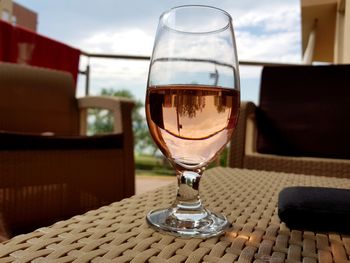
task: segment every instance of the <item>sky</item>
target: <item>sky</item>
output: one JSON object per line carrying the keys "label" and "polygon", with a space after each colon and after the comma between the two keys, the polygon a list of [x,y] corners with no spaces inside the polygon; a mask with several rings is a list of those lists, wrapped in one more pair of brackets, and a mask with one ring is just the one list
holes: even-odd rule
{"label": "sky", "polygon": [[[218,1],[210,0],[149,0],[145,1],[141,0],[102,0],[98,1],[86,0],[47,0],[43,1],[33,0],[15,0],[20,4],[38,13],[38,33],[87,52],[151,56],[151,54],[159,17],[163,12],[175,6],[191,4],[211,5],[225,10],[232,16],[239,60],[244,61],[255,61],[297,63],[301,61],[300,0],[222,0]],[[98,94],[102,88],[125,89],[130,89],[137,99],[143,101],[146,88],[149,61],[134,61],[103,59],[90,59],[91,73],[91,94]],[[242,100],[258,101],[258,91],[261,67],[240,67],[241,93]],[[82,96],[84,92],[85,78],[80,76],[78,82],[77,96]],[[85,69],[87,60],[81,57],[80,69]]]}

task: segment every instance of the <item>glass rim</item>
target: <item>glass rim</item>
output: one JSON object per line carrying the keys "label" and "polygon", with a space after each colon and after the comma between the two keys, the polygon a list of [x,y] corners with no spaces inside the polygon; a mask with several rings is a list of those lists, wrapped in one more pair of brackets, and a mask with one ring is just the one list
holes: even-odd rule
{"label": "glass rim", "polygon": [[[232,18],[230,14],[226,11],[220,8],[212,6],[206,5],[194,5],[190,4],[192,5],[182,5],[173,7],[165,11],[160,15],[159,20],[163,26],[172,31],[187,34],[206,34],[220,32],[226,30],[232,23]],[[202,8],[211,9],[219,12],[224,15],[228,18],[228,22],[224,26],[214,30],[210,30],[201,32],[190,32],[173,28],[173,27],[168,26],[168,24],[164,22],[164,16],[175,10],[182,9],[184,8]]]}

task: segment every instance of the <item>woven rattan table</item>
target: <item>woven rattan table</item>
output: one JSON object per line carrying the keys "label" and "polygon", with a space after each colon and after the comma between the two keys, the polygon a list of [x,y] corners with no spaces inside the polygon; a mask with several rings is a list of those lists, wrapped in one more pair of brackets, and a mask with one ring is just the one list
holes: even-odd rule
{"label": "woven rattan table", "polygon": [[132,197],[88,213],[27,234],[18,236],[0,245],[0,262],[101,262],[105,263],[114,262],[256,262],[349,262],[350,248],[350,236],[333,233],[318,233],[288,229],[278,218],[276,205],[278,193],[284,186],[299,185],[328,186],[350,188],[350,180],[337,178],[289,174],[225,168],[215,168],[207,171],[202,181],[201,196],[208,208],[225,213],[233,224],[233,228],[223,236],[205,240],[197,239],[183,239],[158,233],[148,227],[145,221],[145,215],[151,209],[170,205],[175,196],[175,185],[170,185],[148,193]]}

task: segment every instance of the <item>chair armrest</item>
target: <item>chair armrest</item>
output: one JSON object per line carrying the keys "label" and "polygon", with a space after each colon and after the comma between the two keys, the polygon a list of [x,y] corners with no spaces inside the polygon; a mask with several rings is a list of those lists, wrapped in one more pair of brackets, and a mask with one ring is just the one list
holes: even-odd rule
{"label": "chair armrest", "polygon": [[242,102],[240,108],[240,113],[237,126],[232,137],[230,145],[229,158],[228,162],[230,167],[236,167],[243,168],[243,159],[246,152],[252,152],[255,147],[256,136],[255,115],[256,105],[252,102]]}
{"label": "chair armrest", "polygon": [[6,241],[10,238],[11,234],[8,228],[7,223],[4,216],[3,217],[3,213],[0,213],[0,243]]}
{"label": "chair armrest", "polygon": [[134,102],[129,99],[121,97],[103,96],[87,96],[85,97],[77,98],[78,102],[78,106],[80,111],[80,134],[86,134],[87,130],[87,108],[98,108],[105,109],[109,110],[113,112],[114,120],[114,133],[121,133],[124,131],[123,126],[125,123],[124,119],[126,118],[122,112],[122,108],[125,107],[129,109],[127,113],[131,115],[131,110],[134,106]]}
{"label": "chair armrest", "polygon": [[256,106],[255,104],[251,102],[247,102],[244,109],[245,113],[245,137],[244,139],[245,143],[244,154],[250,154],[257,153],[257,148],[256,150],[257,142],[257,133],[256,112]]}

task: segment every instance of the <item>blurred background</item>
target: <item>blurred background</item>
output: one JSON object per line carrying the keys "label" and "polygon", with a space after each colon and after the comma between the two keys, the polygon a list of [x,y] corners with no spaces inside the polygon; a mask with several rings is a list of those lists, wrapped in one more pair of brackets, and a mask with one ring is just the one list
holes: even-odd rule
{"label": "blurred background", "polygon": [[[316,1],[306,0],[288,0],[235,1],[225,0],[221,1],[199,0],[186,1],[182,0],[164,1],[157,0],[141,1],[132,0],[128,1],[105,0],[101,1],[79,0],[70,1],[0,0],[1,19],[15,25],[23,27],[80,51],[76,93],[78,97],[88,94],[93,95],[122,96],[134,99],[136,103],[133,118],[137,175],[148,174],[147,169],[152,174],[173,174],[149,136],[144,111],[144,102],[149,62],[159,16],[166,10],[175,6],[191,4],[211,5],[225,10],[232,15],[238,51],[238,56],[240,61],[241,99],[245,101],[252,101],[258,104],[259,92],[259,83],[262,66],[271,63],[295,64],[308,63],[326,63],[341,62],[344,56],[350,56],[341,50],[349,40],[338,32],[349,32],[349,18],[344,22],[345,16],[339,18],[339,14],[345,14],[345,0],[320,0]],[[90,110],[89,134],[104,133],[112,130],[112,118],[109,111]],[[225,165],[226,153],[224,152],[220,160],[215,161],[215,165]],[[316,39],[315,35],[316,28],[318,32]],[[342,43],[336,43],[341,38]]]}

